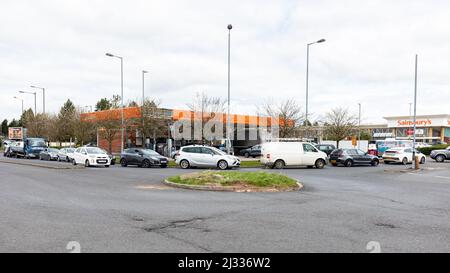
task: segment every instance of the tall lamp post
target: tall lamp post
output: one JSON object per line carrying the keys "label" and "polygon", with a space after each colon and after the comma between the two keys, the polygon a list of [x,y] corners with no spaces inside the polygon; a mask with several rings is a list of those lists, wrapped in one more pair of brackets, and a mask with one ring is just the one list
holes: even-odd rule
{"label": "tall lamp post", "polygon": [[125,132],[124,123],[124,105],[123,86],[123,57],[118,56],[110,53],[106,53],[106,56],[110,57],[114,57],[120,59],[121,67],[121,152],[123,152],[124,148],[124,136]]}
{"label": "tall lamp post", "polygon": [[24,112],[24,100],[16,96],[14,96],[14,99],[16,99],[21,101],[21,103],[22,115]]}
{"label": "tall lamp post", "polygon": [[36,92],[18,91],[20,92],[18,93],[26,94],[30,94],[34,95],[34,115],[35,115],[37,114],[36,109],[37,108],[36,105]]}
{"label": "tall lamp post", "polygon": [[358,103],[359,108],[358,125],[358,149],[360,149],[361,139],[361,103]]}
{"label": "tall lamp post", "polygon": [[228,86],[227,113],[227,136],[226,143],[227,153],[231,155],[231,137],[230,133],[231,128],[230,119],[230,88],[231,66],[231,34],[232,26],[230,23],[227,27],[228,31]]}
{"label": "tall lamp post", "polygon": [[318,40],[318,41],[310,43],[307,44],[307,58],[306,77],[306,107],[305,120],[306,126],[309,126],[308,116],[309,112],[308,113],[309,109],[309,64],[310,46],[314,44],[321,43],[325,42],[327,40],[323,39]]}
{"label": "tall lamp post", "polygon": [[46,113],[45,104],[45,88],[36,86],[34,86],[33,85],[29,87],[42,90],[43,94],[43,111],[44,115]]}
{"label": "tall lamp post", "polygon": [[413,127],[413,150],[412,159],[414,166],[414,168],[417,168],[416,163],[415,155],[416,155],[415,151],[416,137],[416,124],[417,104],[417,91],[418,71],[418,56],[416,53],[415,60],[415,74],[414,93],[414,100]]}
{"label": "tall lamp post", "polygon": [[145,70],[142,70],[142,105],[141,109],[142,123],[142,146],[145,147],[145,137],[144,132],[145,122],[144,118],[145,114],[144,112],[145,100],[145,74],[146,74],[149,72]]}

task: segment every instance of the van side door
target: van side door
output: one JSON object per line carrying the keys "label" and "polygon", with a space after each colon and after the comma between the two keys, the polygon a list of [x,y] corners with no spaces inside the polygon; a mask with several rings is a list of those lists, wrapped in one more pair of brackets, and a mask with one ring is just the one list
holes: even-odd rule
{"label": "van side door", "polygon": [[312,145],[308,143],[303,143],[302,146],[303,150],[303,154],[301,158],[301,165],[306,166],[313,166],[315,163],[319,155],[319,153],[317,149]]}

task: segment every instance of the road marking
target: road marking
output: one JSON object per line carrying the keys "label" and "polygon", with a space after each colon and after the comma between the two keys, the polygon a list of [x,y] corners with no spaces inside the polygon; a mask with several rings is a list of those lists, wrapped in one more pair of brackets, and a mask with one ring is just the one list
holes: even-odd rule
{"label": "road marking", "polygon": [[433,177],[437,178],[450,179],[450,177],[442,176],[435,176]]}

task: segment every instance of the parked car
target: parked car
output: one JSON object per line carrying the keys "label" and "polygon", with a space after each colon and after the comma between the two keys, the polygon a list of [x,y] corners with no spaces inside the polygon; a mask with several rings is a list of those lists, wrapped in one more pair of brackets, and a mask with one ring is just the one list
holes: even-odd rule
{"label": "parked car", "polygon": [[328,158],[326,153],[320,151],[311,144],[306,142],[270,142],[262,144],[262,152],[261,163],[266,166],[272,168],[281,169],[287,166],[300,166],[315,167],[322,170],[327,163]]}
{"label": "parked car", "polygon": [[176,163],[183,169],[187,169],[191,167],[216,167],[222,170],[224,170],[235,167],[240,167],[240,159],[235,156],[229,155],[222,151],[216,148],[207,146],[195,145],[189,145],[181,148],[176,157]]}
{"label": "parked car", "polygon": [[71,161],[73,157],[73,153],[75,152],[75,148],[63,148],[59,150],[57,157],[57,161],[62,161],[71,162]]}
{"label": "parked car", "polygon": [[116,157],[114,155],[103,149],[102,150],[103,151],[107,154],[110,160],[110,165],[115,165],[116,163]]}
{"label": "parked car", "polygon": [[9,152],[10,156],[21,157],[28,158],[26,159],[35,158],[39,158],[39,156],[40,152],[47,148],[48,148],[46,141],[42,138],[24,138],[26,139],[20,141],[16,141],[15,144],[10,146],[10,148]]}
{"label": "parked car", "polygon": [[421,148],[431,147],[432,145],[427,143],[421,142],[417,142],[415,145],[415,147],[416,149]]}
{"label": "parked car", "polygon": [[3,156],[7,157],[8,156],[9,148],[14,142],[15,141],[7,140],[3,140],[2,144],[3,146]]}
{"label": "parked car", "polygon": [[261,155],[261,145],[255,145],[255,146],[245,149],[242,150],[238,153],[242,156],[247,157],[245,158],[254,157],[252,158],[260,157]]}
{"label": "parked car", "polygon": [[155,151],[149,149],[135,148],[131,148],[123,151],[121,155],[120,163],[122,167],[126,167],[129,165],[135,165],[141,167],[148,168],[152,166],[158,166],[165,169],[168,165],[168,159]]}
{"label": "parked car", "polygon": [[102,149],[95,147],[80,147],[75,150],[72,161],[73,165],[82,164],[83,164],[87,167],[92,166],[100,166],[109,167],[110,165],[110,159],[108,155]]}
{"label": "parked car", "polygon": [[351,167],[355,165],[364,165],[379,166],[379,160],[377,156],[371,155],[361,150],[357,149],[336,149],[330,154],[329,158],[330,162],[333,166],[337,166],[341,164],[347,167]]}
{"label": "parked car", "polygon": [[431,151],[430,156],[430,157],[438,162],[443,162],[446,160],[450,160],[450,146],[445,149],[435,150]]}
{"label": "parked car", "polygon": [[42,160],[48,160],[50,161],[55,160],[55,162],[58,158],[59,149],[49,148],[44,148],[39,154],[39,159]]}
{"label": "parked car", "polygon": [[329,144],[317,144],[319,145],[315,145],[315,146],[318,150],[323,152],[327,154],[328,156],[337,148],[333,145]]}
{"label": "parked car", "polygon": [[[413,162],[413,148],[405,147],[396,147],[398,148],[393,148],[389,149],[384,153],[382,157],[384,161],[384,163],[388,164],[391,163],[401,163],[405,165]],[[420,164],[424,164],[426,160],[426,156],[419,151],[415,149],[415,156],[419,156],[419,160]]]}

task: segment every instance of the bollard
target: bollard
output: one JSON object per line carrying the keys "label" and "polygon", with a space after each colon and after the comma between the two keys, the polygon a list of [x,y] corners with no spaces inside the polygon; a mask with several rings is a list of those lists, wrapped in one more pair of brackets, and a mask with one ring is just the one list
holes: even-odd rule
{"label": "bollard", "polygon": [[416,156],[415,159],[415,169],[418,170],[420,169],[420,161],[419,156]]}

